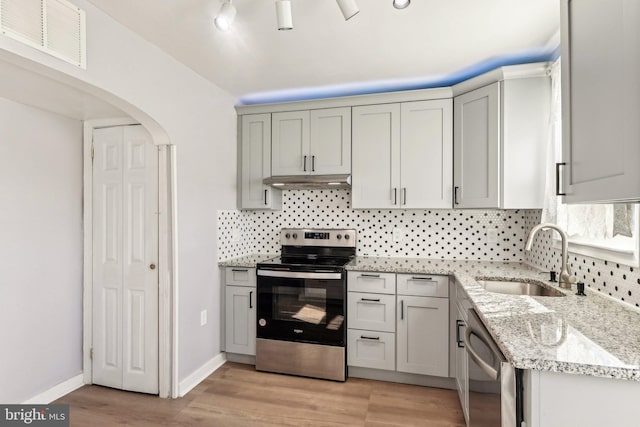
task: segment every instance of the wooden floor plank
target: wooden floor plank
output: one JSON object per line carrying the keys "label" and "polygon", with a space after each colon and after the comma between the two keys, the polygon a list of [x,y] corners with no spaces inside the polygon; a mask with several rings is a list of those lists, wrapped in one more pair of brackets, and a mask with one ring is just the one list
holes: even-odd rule
{"label": "wooden floor plank", "polygon": [[377,427],[398,426],[464,427],[464,422],[455,391],[353,378],[348,379],[345,383],[259,372],[252,366],[228,362],[205,380],[184,397],[179,399],[163,399],[153,396],[116,390],[98,386],[85,386],[54,402],[71,404],[71,426],[105,426],[121,425],[144,426],[216,426],[233,427],[308,426],[312,427],[349,426]]}

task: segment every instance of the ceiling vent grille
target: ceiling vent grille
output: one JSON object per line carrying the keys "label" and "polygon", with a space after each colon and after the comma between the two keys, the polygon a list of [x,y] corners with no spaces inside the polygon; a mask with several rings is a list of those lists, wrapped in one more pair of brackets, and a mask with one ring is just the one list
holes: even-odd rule
{"label": "ceiling vent grille", "polygon": [[0,29],[3,35],[14,39],[80,67],[86,70],[86,49],[85,12],[66,0],[0,0]]}

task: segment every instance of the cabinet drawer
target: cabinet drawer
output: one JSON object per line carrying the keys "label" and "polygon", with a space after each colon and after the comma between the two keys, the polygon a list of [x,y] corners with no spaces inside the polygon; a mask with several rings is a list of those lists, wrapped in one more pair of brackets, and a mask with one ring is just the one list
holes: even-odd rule
{"label": "cabinet drawer", "polygon": [[353,271],[349,271],[347,277],[347,289],[350,291],[365,292],[387,294],[395,294],[396,290],[396,273],[362,272]]}
{"label": "cabinet drawer", "polygon": [[395,296],[383,294],[348,292],[348,321],[347,323],[349,328],[390,332],[395,332]]}
{"label": "cabinet drawer", "polygon": [[397,274],[397,291],[398,295],[428,296],[431,297],[448,297],[449,289],[448,283],[449,279],[448,276],[436,275],[406,274]]}
{"label": "cabinet drawer", "polygon": [[226,285],[245,286],[256,286],[256,268],[236,267],[226,267],[225,272],[225,281]]}
{"label": "cabinet drawer", "polygon": [[389,370],[395,370],[395,333],[349,329],[347,339],[347,365],[353,366]]}

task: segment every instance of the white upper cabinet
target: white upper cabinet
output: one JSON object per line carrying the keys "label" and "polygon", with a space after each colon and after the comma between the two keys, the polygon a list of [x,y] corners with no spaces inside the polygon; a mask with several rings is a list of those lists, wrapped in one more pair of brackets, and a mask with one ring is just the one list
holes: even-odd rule
{"label": "white upper cabinet", "polygon": [[309,161],[309,126],[310,116],[309,111],[296,111],[292,112],[273,113],[272,118],[272,176],[296,175],[305,174],[310,170]]}
{"label": "white upper cabinet", "polygon": [[464,208],[469,207],[478,208],[489,207],[498,208],[499,204],[500,122],[500,83],[495,83],[459,96],[455,98],[454,107],[455,122],[454,143],[454,157],[455,161],[454,174],[454,207]]}
{"label": "white upper cabinet", "polygon": [[303,175],[349,174],[351,169],[351,111],[350,107],[273,113],[272,144],[272,176]]}
{"label": "white upper cabinet", "polygon": [[584,1],[562,0],[562,65],[563,161],[567,164],[564,168],[560,191],[565,193],[564,202],[602,202],[640,200],[640,105],[640,2],[634,0]]}
{"label": "white upper cabinet", "polygon": [[449,99],[353,107],[353,169],[352,202],[354,208],[450,208],[452,203],[452,103]]}
{"label": "white upper cabinet", "polygon": [[377,105],[353,107],[353,121],[352,198],[352,208],[394,208],[399,207],[398,190],[400,186],[399,168],[400,164],[400,104]]}
{"label": "white upper cabinet", "polygon": [[311,174],[351,174],[351,107],[339,108],[310,110],[310,158]]}
{"label": "white upper cabinet", "polygon": [[493,83],[454,97],[454,208],[480,208],[529,209],[542,208],[545,182],[545,160],[550,98],[550,80],[546,75],[534,77],[519,77]]}
{"label": "white upper cabinet", "polygon": [[281,191],[262,184],[264,178],[271,176],[271,114],[251,114],[242,116],[241,123],[241,149],[240,209],[281,209]]}

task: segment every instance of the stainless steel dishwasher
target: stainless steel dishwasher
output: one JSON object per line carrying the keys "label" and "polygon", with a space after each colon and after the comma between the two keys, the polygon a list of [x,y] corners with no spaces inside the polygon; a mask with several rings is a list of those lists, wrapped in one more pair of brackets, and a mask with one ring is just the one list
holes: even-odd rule
{"label": "stainless steel dishwasher", "polygon": [[513,427],[520,426],[522,421],[522,404],[521,371],[516,369],[508,363],[473,308],[468,310],[468,324],[465,334],[465,347],[468,357],[469,417],[469,427]]}

